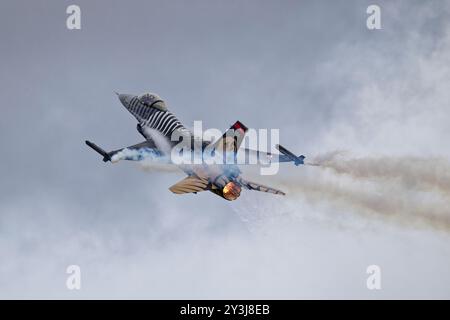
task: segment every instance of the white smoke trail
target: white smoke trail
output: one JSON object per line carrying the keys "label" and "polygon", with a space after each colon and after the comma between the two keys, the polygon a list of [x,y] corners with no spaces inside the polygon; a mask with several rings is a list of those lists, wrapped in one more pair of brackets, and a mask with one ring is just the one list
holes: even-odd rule
{"label": "white smoke trail", "polygon": [[172,148],[170,144],[169,139],[162,134],[157,130],[151,128],[145,127],[144,128],[144,132],[149,136],[150,136],[153,141],[158,149],[158,150],[162,151],[162,153],[166,155],[170,155]]}
{"label": "white smoke trail", "polygon": [[171,147],[167,137],[163,136],[159,131],[146,127],[144,129],[146,134],[151,137],[156,146],[158,150],[162,151],[163,154],[158,157],[146,157],[141,161],[139,161],[139,168],[147,172],[180,172],[177,166],[171,163],[170,159],[170,155]]}
{"label": "white smoke trail", "polygon": [[156,161],[146,159],[139,162],[139,168],[147,172],[158,172],[173,173],[180,172],[179,168],[176,166],[172,164],[160,163]]}

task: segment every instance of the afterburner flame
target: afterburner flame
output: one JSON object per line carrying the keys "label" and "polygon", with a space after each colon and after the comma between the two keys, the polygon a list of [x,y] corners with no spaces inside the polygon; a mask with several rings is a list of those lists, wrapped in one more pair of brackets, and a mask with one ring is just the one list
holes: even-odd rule
{"label": "afterburner flame", "polygon": [[239,185],[233,182],[230,182],[226,184],[223,189],[223,197],[228,200],[234,200],[238,198],[240,196],[241,188]]}

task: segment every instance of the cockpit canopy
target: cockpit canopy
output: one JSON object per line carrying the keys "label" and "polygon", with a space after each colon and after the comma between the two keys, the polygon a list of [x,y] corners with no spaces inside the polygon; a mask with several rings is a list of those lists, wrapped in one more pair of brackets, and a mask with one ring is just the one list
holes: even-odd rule
{"label": "cockpit canopy", "polygon": [[141,95],[137,98],[141,101],[140,102],[147,106],[152,106],[156,108],[158,108],[162,110],[166,110],[165,104],[163,100],[157,95],[153,93],[145,93]]}

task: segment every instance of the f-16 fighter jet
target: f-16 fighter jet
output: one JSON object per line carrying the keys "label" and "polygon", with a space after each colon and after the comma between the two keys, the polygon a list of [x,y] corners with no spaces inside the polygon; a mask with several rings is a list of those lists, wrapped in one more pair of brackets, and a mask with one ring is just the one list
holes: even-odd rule
{"label": "f-16 fighter jet", "polygon": [[[148,157],[166,157],[172,164],[173,148],[179,144],[181,140],[189,141],[191,146],[196,144],[201,153],[215,156],[227,160],[221,163],[204,162],[191,164],[187,163],[176,163],[180,169],[186,173],[187,177],[170,187],[169,190],[176,194],[195,193],[203,191],[209,191],[227,200],[236,200],[240,195],[242,189],[253,190],[281,195],[286,195],[282,191],[246,180],[242,177],[236,161],[228,161],[229,155],[234,160],[248,128],[238,120],[215,142],[200,140],[188,129],[167,109],[166,104],[158,95],[151,93],[146,93],[139,96],[128,94],[117,94],[122,105],[138,120],[137,131],[145,137],[145,141],[125,148],[107,152],[92,142],[86,141],[87,145],[103,156],[103,162],[116,162],[120,160],[142,160]],[[240,149],[247,154],[254,151],[258,159],[264,157],[268,159],[276,158],[278,162],[292,162],[296,165],[304,164],[304,155],[297,156],[278,144],[277,148],[280,153],[276,155],[266,152],[255,151],[247,149]],[[164,138],[166,142],[161,144],[155,133]]]}

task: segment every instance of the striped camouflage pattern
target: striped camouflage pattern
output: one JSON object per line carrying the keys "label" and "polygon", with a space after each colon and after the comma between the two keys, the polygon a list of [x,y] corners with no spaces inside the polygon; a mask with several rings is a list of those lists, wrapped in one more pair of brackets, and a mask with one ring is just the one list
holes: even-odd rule
{"label": "striped camouflage pattern", "polygon": [[178,129],[184,128],[180,121],[169,111],[165,107],[163,101],[158,101],[150,106],[143,104],[137,97],[133,97],[130,102],[127,108],[140,122],[141,127],[145,127],[157,130],[158,131],[165,136],[171,136],[174,131]]}

